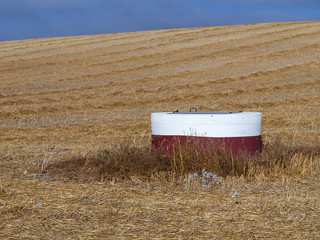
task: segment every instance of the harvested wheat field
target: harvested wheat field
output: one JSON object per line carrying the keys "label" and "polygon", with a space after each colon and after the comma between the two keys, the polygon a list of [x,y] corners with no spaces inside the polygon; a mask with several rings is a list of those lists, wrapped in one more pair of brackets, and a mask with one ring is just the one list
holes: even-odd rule
{"label": "harvested wheat field", "polygon": [[[167,30],[101,35],[24,40],[0,43],[0,151],[0,238],[5,239],[298,239],[320,239],[320,140],[320,22],[290,22],[218,27]],[[191,107],[197,107],[199,111],[262,111],[262,133],[264,150],[261,159],[245,159],[243,165],[228,165],[227,160],[209,163],[205,154],[200,158],[188,153],[177,156],[181,164],[172,168],[157,163],[168,160],[150,150],[150,116],[151,112],[186,111]],[[188,174],[196,172],[201,176],[202,160],[204,168],[222,178],[203,185],[204,178],[193,178]],[[191,168],[185,167],[195,159],[201,163]]]}

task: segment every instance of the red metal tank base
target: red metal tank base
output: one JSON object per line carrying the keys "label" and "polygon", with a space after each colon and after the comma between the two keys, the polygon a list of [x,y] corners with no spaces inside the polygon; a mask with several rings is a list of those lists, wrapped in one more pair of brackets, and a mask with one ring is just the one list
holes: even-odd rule
{"label": "red metal tank base", "polygon": [[225,151],[230,153],[234,157],[244,153],[247,155],[251,156],[255,155],[261,151],[261,135],[257,136],[233,137],[224,137],[214,138],[210,137],[180,136],[170,136],[156,135],[152,135],[152,144],[154,148],[166,154],[172,155],[176,147],[180,146],[185,147],[189,143],[198,145],[207,148],[209,147],[215,149],[219,148]]}

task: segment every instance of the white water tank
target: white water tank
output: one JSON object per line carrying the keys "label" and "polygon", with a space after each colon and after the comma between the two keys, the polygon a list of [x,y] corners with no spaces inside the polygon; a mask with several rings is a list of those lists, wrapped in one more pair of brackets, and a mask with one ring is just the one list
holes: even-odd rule
{"label": "white water tank", "polygon": [[195,139],[201,144],[209,146],[208,142],[213,143],[217,146],[222,146],[233,155],[244,152],[248,154],[253,155],[260,151],[261,147],[261,113],[257,112],[197,112],[191,111],[189,112],[166,112],[152,113],[151,116],[152,138],[152,144],[155,148],[170,154],[172,153],[174,147],[179,144],[184,146],[188,139]]}

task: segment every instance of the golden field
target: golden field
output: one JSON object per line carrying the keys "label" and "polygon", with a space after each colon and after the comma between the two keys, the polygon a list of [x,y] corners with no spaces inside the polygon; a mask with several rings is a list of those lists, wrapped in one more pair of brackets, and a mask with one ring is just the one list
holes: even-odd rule
{"label": "golden field", "polygon": [[[111,181],[82,180],[80,176],[73,178],[63,169],[36,177],[45,159],[49,161],[48,165],[63,163],[76,156],[85,156],[115,145],[131,136],[134,145],[148,145],[150,141],[150,113],[178,110],[185,111],[192,107],[197,107],[199,111],[262,111],[262,135],[265,142],[271,142],[277,137],[293,145],[315,146],[319,145],[320,125],[320,22],[292,22],[155,31],[0,42],[0,121],[1,125],[0,146],[0,238],[25,239],[203,239],[320,239],[320,164],[318,156],[304,160],[306,171],[280,176],[266,176],[259,174],[252,178],[228,176],[223,177],[221,186],[206,188],[200,186],[182,187],[170,182],[163,184],[159,176],[146,181],[135,175],[126,180],[115,179]],[[296,154],[295,159],[303,159],[302,155]],[[237,197],[231,197],[236,192],[241,194]]]}

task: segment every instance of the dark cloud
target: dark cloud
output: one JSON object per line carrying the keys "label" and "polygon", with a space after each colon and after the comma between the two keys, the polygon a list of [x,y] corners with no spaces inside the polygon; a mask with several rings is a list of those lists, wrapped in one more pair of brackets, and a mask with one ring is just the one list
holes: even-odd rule
{"label": "dark cloud", "polygon": [[0,0],[0,41],[19,39],[48,37],[106,33],[150,30],[172,28],[192,27],[226,25],[264,22],[293,21],[308,21],[319,20],[320,1],[312,0],[271,0],[267,1],[261,0],[246,0],[240,1],[230,0],[118,0],[24,0]]}

